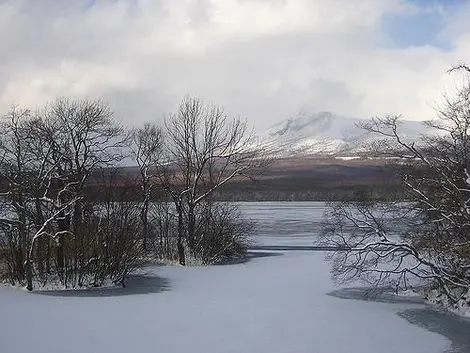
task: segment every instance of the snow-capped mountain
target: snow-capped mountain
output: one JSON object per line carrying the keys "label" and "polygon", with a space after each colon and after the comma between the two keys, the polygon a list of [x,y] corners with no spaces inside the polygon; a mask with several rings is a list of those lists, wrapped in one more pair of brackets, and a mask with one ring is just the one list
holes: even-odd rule
{"label": "snow-capped mountain", "polygon": [[[356,119],[344,117],[328,112],[322,112],[310,114],[302,111],[295,116],[287,119],[269,128],[261,137],[262,143],[271,150],[276,151],[276,154],[283,156],[288,156],[322,154],[349,154],[364,151],[365,145],[375,138],[356,125],[368,121],[365,119]],[[408,139],[416,139],[425,130],[421,122],[407,121],[402,121],[400,128],[401,133]]]}

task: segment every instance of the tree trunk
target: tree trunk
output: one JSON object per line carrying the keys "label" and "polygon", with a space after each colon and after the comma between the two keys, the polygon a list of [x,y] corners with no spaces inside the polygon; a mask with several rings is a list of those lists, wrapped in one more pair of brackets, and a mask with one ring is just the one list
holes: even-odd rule
{"label": "tree trunk", "polygon": [[64,236],[60,235],[58,241],[58,245],[56,251],[56,256],[58,271],[59,276],[62,280],[63,276],[64,264],[64,250],[63,237]]}
{"label": "tree trunk", "polygon": [[[65,262],[64,255],[64,237],[61,233],[58,238],[58,243],[56,255],[58,270],[59,277],[63,279],[64,273]],[[69,230],[70,222],[70,216],[65,214],[65,210],[59,213],[58,222],[58,232],[63,232]]]}
{"label": "tree trunk", "polygon": [[24,264],[23,251],[23,247],[21,243],[17,248],[15,252],[15,271],[17,279],[21,282],[24,278]]}
{"label": "tree trunk", "polygon": [[17,261],[18,279],[22,282],[25,278],[25,270],[24,266],[26,258],[25,256],[28,252],[28,246],[26,230],[25,226],[27,222],[26,221],[26,217],[25,210],[26,208],[23,201],[23,196],[21,193],[18,198],[18,206],[19,211],[18,214],[20,223],[18,228],[19,234],[19,245],[17,253]]}
{"label": "tree trunk", "polygon": [[81,278],[80,273],[84,266],[83,253],[84,253],[83,244],[83,234],[82,236],[81,231],[83,224],[83,209],[81,201],[77,201],[74,205],[73,210],[73,216],[72,223],[70,226],[70,218],[68,218],[69,224],[66,224],[67,230],[71,229],[74,236],[72,239],[73,245],[73,272],[80,275],[77,277]]}
{"label": "tree trunk", "polygon": [[179,237],[178,239],[178,245],[177,243],[178,251],[178,256],[179,264],[183,266],[187,265],[186,264],[185,259],[185,252],[183,244],[181,239]]}
{"label": "tree trunk", "polygon": [[51,252],[51,247],[49,239],[46,244],[45,264],[45,269],[47,274],[50,274],[51,272],[50,264]]}
{"label": "tree trunk", "polygon": [[[41,237],[37,240],[36,257],[38,272],[38,274],[41,279],[44,278],[45,270],[45,265],[46,257],[48,254],[46,251],[46,245],[49,241],[49,239],[44,239],[44,237]],[[41,196],[36,194],[35,198],[35,202],[36,218],[35,216],[36,231],[39,231],[44,223],[44,217],[42,211],[40,197]],[[28,253],[27,261],[29,261],[31,266],[31,260]],[[30,245],[33,246],[34,244]]]}
{"label": "tree trunk", "polygon": [[196,219],[194,210],[194,206],[190,206],[188,210],[188,232],[187,237],[190,249],[194,251],[195,241],[195,235]]}
{"label": "tree trunk", "polygon": [[143,246],[144,250],[147,250],[148,233],[148,216],[149,202],[148,195],[146,195],[144,199],[143,205],[140,216],[142,222],[142,226]]}
{"label": "tree trunk", "polygon": [[[40,237],[36,242],[37,243],[36,252],[36,260],[39,278],[44,278],[45,269],[44,265],[45,253],[45,242],[48,241],[42,238],[44,237]],[[28,261],[30,261],[29,258]]]}
{"label": "tree trunk", "polygon": [[160,217],[159,221],[158,219],[159,227],[159,233],[160,251],[164,254],[165,254],[164,245],[164,233],[166,237],[167,235],[168,237],[167,227],[167,223],[163,224],[163,222]]}
{"label": "tree trunk", "polygon": [[25,264],[25,269],[27,284],[27,290],[31,291],[33,290],[32,273],[32,266],[29,254],[28,253],[27,258]]}
{"label": "tree trunk", "polygon": [[184,228],[183,211],[181,207],[177,207],[178,217],[178,237],[177,244],[178,254],[178,258],[180,265],[184,266],[186,265],[185,256],[185,252],[183,243],[184,237]]}

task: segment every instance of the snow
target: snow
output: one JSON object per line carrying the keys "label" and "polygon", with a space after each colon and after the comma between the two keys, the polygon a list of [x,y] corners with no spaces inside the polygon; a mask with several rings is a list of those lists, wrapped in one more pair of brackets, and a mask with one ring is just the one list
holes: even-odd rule
{"label": "snow", "polygon": [[[32,284],[35,292],[39,292],[44,291],[44,292],[55,291],[74,291],[81,290],[86,291],[92,289],[97,289],[93,286],[84,284],[82,287],[77,286],[76,288],[65,287],[64,285],[60,283],[58,279],[53,279],[51,278],[49,282],[45,283],[39,280],[33,280]],[[113,289],[116,288],[116,284],[109,279],[106,279],[99,288],[101,289],[105,288],[109,288]],[[27,292],[27,287],[22,287],[19,283],[12,286],[17,289],[21,289]],[[9,284],[6,285],[10,286]]]}
{"label": "snow", "polygon": [[448,346],[448,342],[439,336],[409,324],[394,313],[403,306],[336,299],[325,294],[333,289],[322,254],[317,252],[291,252],[284,255],[256,259],[246,264],[193,268],[167,267],[150,271],[170,281],[170,289],[163,292],[137,295],[89,298],[77,297],[50,297],[4,288],[0,290],[3,320],[0,333],[2,352],[64,352],[64,346],[68,352],[177,352],[304,352],[311,351],[339,353],[344,352],[443,352]]}
{"label": "snow", "polygon": [[463,317],[470,318],[470,291],[467,292],[457,303],[453,304],[449,302],[448,298],[438,292],[438,291],[434,289],[425,291],[424,295],[425,295],[428,303],[432,305],[443,307],[450,312]]}
{"label": "snow", "polygon": [[[141,290],[132,289],[131,282],[127,288],[114,291],[66,292],[59,296],[29,293],[14,288],[0,287],[0,311],[2,315],[0,327],[0,352],[17,353],[29,352],[40,353],[68,352],[73,353],[96,352],[104,353],[153,352],[171,353],[182,352],[201,353],[238,352],[303,353],[307,352],[336,353],[401,353],[405,352],[424,353],[442,352],[450,348],[450,342],[442,336],[411,324],[396,314],[404,309],[422,307],[418,304],[399,303],[395,304],[341,299],[326,294],[336,289],[329,277],[329,264],[325,263],[323,252],[296,251],[272,251],[254,252],[251,261],[240,264],[206,267],[149,267],[140,281]],[[321,205],[301,207],[302,203],[282,204],[261,203],[257,204],[242,204],[244,211],[259,219],[264,226],[260,231],[259,245],[274,246],[295,240],[293,244],[309,240],[310,245],[315,232],[307,233],[306,228],[310,223],[315,228],[320,215]],[[299,225],[299,231],[286,232],[284,239],[280,237],[282,230],[274,232],[278,225],[275,221],[292,220],[291,226]]]}
{"label": "snow", "polygon": [[[366,133],[367,132],[357,126],[371,120],[351,118],[338,115],[331,112],[313,112],[301,111],[296,114],[278,123],[271,127],[266,131],[260,134],[260,138],[264,146],[284,156],[297,155],[329,154],[349,152],[362,153],[367,151],[366,146],[373,141],[384,137]],[[399,129],[400,134],[404,137],[405,141],[413,141],[419,138],[421,134],[430,130],[420,122],[402,120]]]}
{"label": "snow", "polygon": [[352,160],[360,159],[362,157],[358,156],[337,156],[334,158],[347,161]]}

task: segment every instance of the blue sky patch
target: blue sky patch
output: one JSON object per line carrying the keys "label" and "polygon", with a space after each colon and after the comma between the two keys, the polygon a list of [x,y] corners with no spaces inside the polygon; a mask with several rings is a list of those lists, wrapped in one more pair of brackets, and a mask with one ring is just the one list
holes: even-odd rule
{"label": "blue sky patch", "polygon": [[445,21],[446,14],[454,11],[458,11],[458,8],[467,2],[467,0],[407,0],[411,3],[418,6],[418,10],[412,13],[394,14],[385,15],[382,21],[382,33],[386,36],[385,45],[400,48],[416,47],[430,45],[446,50],[452,49],[451,43],[440,35],[442,30],[446,24]]}

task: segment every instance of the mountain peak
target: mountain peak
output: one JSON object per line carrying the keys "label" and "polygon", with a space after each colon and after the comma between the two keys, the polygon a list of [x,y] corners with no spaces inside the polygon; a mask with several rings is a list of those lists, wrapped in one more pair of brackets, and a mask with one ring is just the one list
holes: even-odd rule
{"label": "mountain peak", "polygon": [[325,137],[338,138],[342,138],[345,132],[343,128],[350,126],[354,121],[353,119],[345,118],[328,111],[323,111],[309,114],[305,111],[301,110],[295,116],[290,117],[268,129],[268,135],[272,137],[290,137],[303,137],[315,135],[321,135]]}
{"label": "mountain peak", "polygon": [[[363,149],[364,143],[374,137],[369,135],[362,129],[357,126],[357,123],[368,121],[364,119],[354,119],[341,116],[329,111],[323,111],[311,113],[301,110],[294,115],[270,127],[264,135],[263,140],[265,144],[278,151],[283,155],[300,155],[323,154],[351,153],[354,151],[359,151]],[[403,121],[401,129],[405,136],[416,139],[423,130],[422,124],[418,122]]]}

